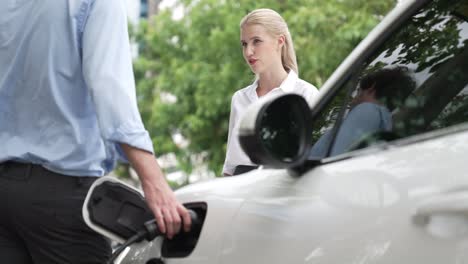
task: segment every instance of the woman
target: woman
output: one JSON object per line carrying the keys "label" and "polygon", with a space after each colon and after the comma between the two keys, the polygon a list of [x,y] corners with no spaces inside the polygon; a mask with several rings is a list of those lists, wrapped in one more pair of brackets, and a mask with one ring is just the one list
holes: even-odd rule
{"label": "woman", "polygon": [[236,92],[232,97],[227,150],[226,157],[223,169],[223,174],[227,176],[239,174],[235,172],[236,167],[240,165],[254,165],[243,151],[240,146],[237,133],[239,122],[246,107],[263,96],[286,93],[295,93],[303,96],[310,104],[318,92],[314,86],[298,78],[298,70],[295,53],[291,36],[287,25],[283,18],[276,12],[270,9],[257,9],[248,14],[241,20],[240,27],[240,35],[244,58],[251,69],[256,76],[255,81],[250,85]]}

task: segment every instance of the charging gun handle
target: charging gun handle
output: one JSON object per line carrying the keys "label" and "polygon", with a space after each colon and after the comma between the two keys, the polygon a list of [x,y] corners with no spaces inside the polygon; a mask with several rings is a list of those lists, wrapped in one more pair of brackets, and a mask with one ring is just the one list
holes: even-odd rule
{"label": "charging gun handle", "polygon": [[[154,219],[144,223],[145,228],[146,232],[144,239],[148,241],[152,241],[154,239],[158,236],[162,235],[162,234],[159,229],[157,223],[155,219]],[[192,229],[200,224],[200,220],[199,217],[196,212],[190,209],[187,209],[191,219],[192,225]]]}

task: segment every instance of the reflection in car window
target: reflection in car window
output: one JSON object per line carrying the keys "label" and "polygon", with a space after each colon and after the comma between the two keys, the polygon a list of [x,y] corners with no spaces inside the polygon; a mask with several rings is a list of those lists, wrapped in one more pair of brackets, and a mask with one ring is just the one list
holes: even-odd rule
{"label": "reflection in car window", "polygon": [[[319,122],[315,123],[314,140],[310,158],[331,156],[366,147],[379,143],[407,137],[463,123],[468,121],[468,5],[468,1],[433,1],[388,39],[346,84],[340,90],[319,117]],[[366,103],[356,104],[356,100],[363,96],[370,96],[372,92],[364,90],[378,83],[374,80],[365,85],[361,83],[370,75],[392,70],[403,71],[404,68],[405,73],[399,77],[392,79],[391,92],[375,101],[373,105]],[[384,123],[377,124],[378,119]]]}
{"label": "reflection in car window", "polygon": [[312,141],[314,143],[309,155],[309,159],[319,159],[327,156],[329,148],[328,147],[332,141],[337,131],[337,127],[335,125],[342,117],[344,112],[347,110],[346,107],[341,107],[344,105],[349,93],[352,90],[344,88],[344,89],[339,90],[327,105],[322,112],[314,122],[314,128],[312,136]]}

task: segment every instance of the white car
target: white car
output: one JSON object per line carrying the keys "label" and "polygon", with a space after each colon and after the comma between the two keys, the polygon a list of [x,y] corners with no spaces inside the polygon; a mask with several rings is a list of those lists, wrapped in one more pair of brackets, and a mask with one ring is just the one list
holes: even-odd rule
{"label": "white car", "polygon": [[[302,97],[290,95],[266,99],[251,107],[240,128],[241,143],[252,160],[263,166],[239,176],[218,179],[188,186],[176,192],[178,198],[200,214],[202,221],[199,231],[171,240],[159,240],[134,246],[122,256],[122,263],[246,264],[323,263],[438,263],[468,263],[468,0],[441,1],[405,0],[390,13],[347,58],[321,88],[319,97],[311,111]],[[388,114],[385,128],[377,129],[370,124],[376,120],[371,113],[365,111],[350,122],[350,103],[362,90],[361,81],[372,72],[403,67],[414,82],[404,84],[394,80],[386,80],[393,90],[389,97],[375,103],[381,114]],[[360,123],[362,117],[369,122]]]}

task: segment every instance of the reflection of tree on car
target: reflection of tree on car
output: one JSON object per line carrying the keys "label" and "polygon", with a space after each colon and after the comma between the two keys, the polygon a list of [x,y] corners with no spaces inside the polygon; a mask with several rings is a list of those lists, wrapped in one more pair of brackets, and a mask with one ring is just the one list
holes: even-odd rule
{"label": "reflection of tree on car", "polygon": [[[437,127],[442,127],[441,120],[449,121],[444,117],[450,114],[454,124],[466,119],[466,114],[461,116],[456,102],[467,96],[466,92],[462,91],[466,84],[468,68],[468,52],[466,48],[467,36],[464,25],[467,19],[468,4],[463,1],[446,1],[435,5],[430,5],[411,19],[411,23],[382,48],[378,56],[374,57],[372,64],[377,65],[406,65],[412,68],[421,83],[402,107],[395,112],[394,119],[395,128],[401,135],[410,135],[433,129]],[[437,10],[441,6],[445,8],[444,12]],[[453,99],[459,97],[457,101]]]}
{"label": "reflection of tree on car", "polygon": [[[446,1],[427,6],[410,19],[408,23],[370,57],[364,63],[356,65],[354,73],[343,89],[337,93],[333,101],[328,102],[328,111],[334,110],[333,114],[317,116],[313,133],[314,143],[328,130],[335,137],[345,124],[335,125],[342,122],[346,123],[345,116],[351,95],[360,77],[377,69],[397,67],[405,67],[410,70],[416,83],[411,90],[403,91],[407,96],[399,96],[401,100],[395,107],[391,107],[393,125],[391,133],[382,133],[374,135],[348,149],[360,148],[383,141],[390,141],[462,122],[467,119],[466,103],[468,92],[464,89],[468,75],[468,51],[465,47],[468,35],[466,24],[468,10],[466,1]],[[323,154],[333,154],[331,150]],[[330,149],[330,143],[325,148]]]}
{"label": "reflection of tree on car", "polygon": [[428,6],[420,11],[417,15],[413,16],[409,24],[381,48],[381,53],[382,57],[387,57],[395,55],[397,59],[390,64],[404,65],[416,64],[415,72],[420,72],[427,69],[431,72],[435,72],[439,66],[459,52],[464,50],[465,46],[461,42],[466,42],[466,38],[459,38],[461,32],[463,28],[461,24],[465,23],[467,6],[466,1],[453,1],[434,1],[438,4]]}

